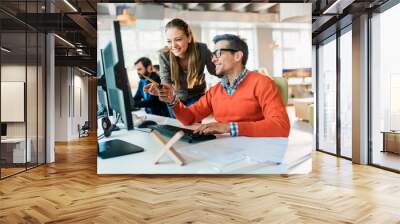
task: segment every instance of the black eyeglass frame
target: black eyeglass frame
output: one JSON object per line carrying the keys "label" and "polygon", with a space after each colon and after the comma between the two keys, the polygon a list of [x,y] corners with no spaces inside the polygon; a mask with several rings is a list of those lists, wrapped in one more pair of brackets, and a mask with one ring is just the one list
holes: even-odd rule
{"label": "black eyeglass frame", "polygon": [[228,48],[220,48],[222,49],[217,49],[212,52],[212,56],[217,58],[221,57],[222,53],[222,51],[225,51],[236,52],[240,50]]}

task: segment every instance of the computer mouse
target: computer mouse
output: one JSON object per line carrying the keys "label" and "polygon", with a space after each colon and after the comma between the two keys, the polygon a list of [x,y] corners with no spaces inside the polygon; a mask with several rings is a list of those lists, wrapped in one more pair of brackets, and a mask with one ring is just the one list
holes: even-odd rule
{"label": "computer mouse", "polygon": [[152,125],[156,125],[158,124],[154,121],[150,120],[144,120],[139,126],[138,124],[138,128],[147,128]]}

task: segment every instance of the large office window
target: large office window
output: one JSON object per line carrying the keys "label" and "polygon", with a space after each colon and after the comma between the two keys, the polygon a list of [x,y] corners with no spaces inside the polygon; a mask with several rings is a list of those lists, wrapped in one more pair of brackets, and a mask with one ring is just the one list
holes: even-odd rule
{"label": "large office window", "polygon": [[400,171],[400,102],[399,98],[400,92],[400,69],[398,57],[400,50],[400,43],[399,45],[400,34],[397,29],[400,18],[400,4],[399,4],[380,14],[376,14],[371,20],[372,26],[372,65],[371,90],[372,94],[371,101],[371,119],[372,123],[371,127],[372,147],[372,164],[379,165]]}
{"label": "large office window", "polygon": [[340,139],[341,144],[340,149],[342,156],[350,158],[352,157],[352,34],[351,29],[340,36],[340,131]]}
{"label": "large office window", "polygon": [[[311,64],[311,51],[309,50],[311,46],[311,32],[307,29],[299,30],[293,29],[295,30],[274,30],[272,34],[273,38],[273,43],[274,67],[274,71],[272,71],[274,76],[282,76],[282,71],[285,69],[292,69],[309,68]],[[310,43],[306,44],[303,43]]]}
{"label": "large office window", "polygon": [[239,26],[234,28],[222,28],[212,27],[202,26],[202,41],[206,43],[212,51],[214,44],[212,40],[216,35],[225,34],[232,34],[240,36],[241,38],[245,40],[248,46],[249,53],[247,62],[246,67],[251,70],[255,70],[258,69],[257,53],[256,44],[256,29],[254,26],[250,28],[248,24],[244,27]]}
{"label": "large office window", "polygon": [[337,97],[336,90],[336,40],[332,38],[333,39],[326,43],[319,46],[318,51],[318,103],[317,101],[318,107],[318,149],[331,153],[336,153],[336,131],[336,95]]}

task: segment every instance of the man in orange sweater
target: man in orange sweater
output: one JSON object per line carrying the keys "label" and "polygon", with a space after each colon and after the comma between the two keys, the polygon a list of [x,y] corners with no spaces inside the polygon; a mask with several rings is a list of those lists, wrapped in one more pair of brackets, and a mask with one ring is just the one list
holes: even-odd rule
{"label": "man in orange sweater", "polygon": [[279,91],[272,79],[266,76],[256,72],[248,71],[245,67],[248,57],[248,47],[246,43],[237,36],[229,34],[215,36],[214,41],[216,49],[213,53],[213,62],[216,66],[216,71],[217,75],[223,75],[221,82],[216,85],[209,90],[194,104],[188,107],[181,103],[170,85],[163,84],[163,88],[160,90],[153,84],[147,86],[144,88],[152,94],[159,96],[160,100],[166,102],[169,107],[173,108],[174,115],[179,121],[185,125],[190,125],[199,122],[212,113],[217,122],[202,125],[194,131],[201,134],[223,134],[228,133],[232,136],[271,137],[288,137],[290,129],[290,122],[284,105],[280,96]]}

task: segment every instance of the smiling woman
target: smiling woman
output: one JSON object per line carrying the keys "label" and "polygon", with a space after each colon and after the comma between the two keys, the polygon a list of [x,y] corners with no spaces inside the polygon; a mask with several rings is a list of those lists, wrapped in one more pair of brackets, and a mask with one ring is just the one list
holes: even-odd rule
{"label": "smiling woman", "polygon": [[174,19],[167,23],[165,31],[166,37],[167,47],[161,50],[160,55],[160,74],[162,83],[172,84],[176,90],[176,92],[181,101],[187,106],[192,104],[198,100],[205,93],[206,87],[204,69],[205,65],[209,73],[215,76],[215,65],[211,62],[212,55],[206,44],[196,42],[190,26],[184,21],[180,19]]}

